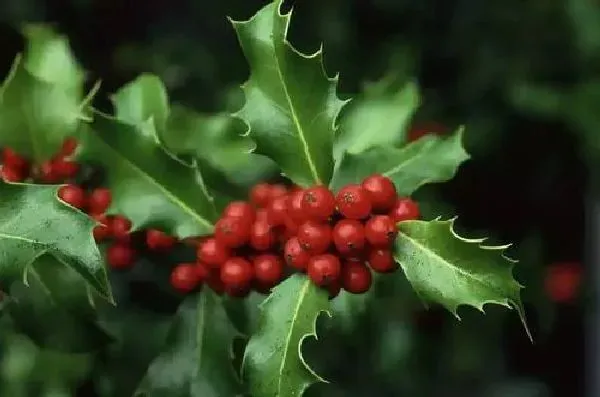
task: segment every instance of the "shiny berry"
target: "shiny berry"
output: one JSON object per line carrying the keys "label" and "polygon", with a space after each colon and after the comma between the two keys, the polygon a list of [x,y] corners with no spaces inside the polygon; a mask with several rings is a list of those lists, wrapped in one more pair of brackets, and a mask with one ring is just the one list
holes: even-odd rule
{"label": "shiny berry", "polygon": [[386,213],[392,209],[396,201],[397,193],[396,189],[392,181],[388,178],[379,174],[375,174],[364,179],[361,185],[364,190],[366,191],[371,203],[373,212]]}
{"label": "shiny berry", "polygon": [[264,183],[259,183],[253,187],[250,191],[250,200],[252,204],[259,208],[263,208],[267,206],[271,199],[271,192],[272,188],[270,184]]}
{"label": "shiny berry", "polygon": [[67,137],[63,142],[60,151],[60,156],[61,156],[67,157],[73,155],[78,145],[78,143],[76,139],[71,137]]}
{"label": "shiny berry", "polygon": [[372,283],[372,274],[366,265],[363,262],[349,261],[343,264],[341,279],[341,283],[344,290],[354,294],[361,294],[368,291]]}
{"label": "shiny berry", "polygon": [[304,194],[304,190],[299,189],[287,195],[287,214],[295,223],[300,224],[307,220],[308,220],[306,215],[303,209],[302,205]]}
{"label": "shiny berry", "polygon": [[58,158],[53,161],[52,166],[54,171],[58,177],[67,179],[68,178],[72,178],[76,175],[79,170],[79,164],[73,161],[67,160],[62,158]]}
{"label": "shiny berry", "polygon": [[76,185],[69,184],[60,187],[58,191],[58,196],[61,200],[74,207],[79,209],[83,209],[85,207],[86,203],[85,191],[80,187]]}
{"label": "shiny berry", "polygon": [[395,223],[388,215],[375,215],[365,224],[365,233],[367,241],[373,246],[384,248],[389,246],[394,240],[397,234]]}
{"label": "shiny berry", "polygon": [[284,272],[283,274],[284,269],[283,262],[278,256],[270,254],[258,255],[253,261],[254,273],[255,280],[261,287],[270,288],[276,285],[283,278]]}
{"label": "shiny berry", "polygon": [[118,240],[127,241],[129,240],[132,223],[129,219],[121,215],[116,215],[110,218],[112,233],[113,237]]}
{"label": "shiny berry", "polygon": [[170,277],[170,283],[173,288],[179,292],[184,293],[188,293],[192,291],[199,285],[200,281],[199,276],[194,263],[182,263],[173,268]]}
{"label": "shiny berry", "polygon": [[367,191],[357,184],[351,184],[341,188],[336,197],[336,204],[339,212],[345,217],[349,219],[362,219],[366,218],[370,215],[372,208],[370,199]]}
{"label": "shiny berry", "polygon": [[29,166],[28,161],[12,149],[7,147],[2,149],[1,161],[3,165],[14,169],[23,170]]}
{"label": "shiny berry", "polygon": [[283,225],[288,215],[287,210],[287,203],[288,199],[287,195],[282,195],[284,196],[277,197],[272,200],[267,207],[268,214],[269,220],[273,226]]}
{"label": "shiny berry", "polygon": [[338,258],[331,254],[324,254],[311,257],[307,266],[307,272],[310,279],[318,286],[326,286],[334,282],[339,279],[341,272],[341,264]]}
{"label": "shiny berry", "polygon": [[269,201],[273,200],[276,198],[280,197],[285,196],[288,194],[288,190],[286,186],[281,184],[273,184],[275,185],[271,185],[270,195],[270,199]]}
{"label": "shiny berry", "polygon": [[242,289],[246,288],[250,285],[254,275],[252,264],[246,259],[239,257],[232,257],[223,264],[220,270],[220,277],[225,286],[234,289]]}
{"label": "shiny berry", "polygon": [[332,237],[334,244],[338,252],[343,255],[351,255],[356,253],[364,248],[366,241],[364,226],[359,221],[350,219],[342,219],[333,227]]}
{"label": "shiny berry", "polygon": [[230,217],[239,217],[245,220],[250,223],[254,222],[256,215],[255,209],[253,208],[251,204],[243,201],[234,201],[229,203],[223,211],[222,216],[223,218]]}
{"label": "shiny berry", "polygon": [[273,228],[270,224],[264,221],[257,221],[252,224],[250,231],[250,246],[256,250],[260,251],[264,251],[269,249],[275,244],[276,240],[275,230]]}
{"label": "shiny berry", "polygon": [[127,244],[121,243],[114,243],[107,248],[106,255],[108,264],[114,269],[124,269],[132,267],[134,263],[136,257],[136,253],[134,249]]}
{"label": "shiny berry", "polygon": [[106,215],[101,214],[97,215],[94,215],[91,217],[99,223],[99,224],[94,227],[93,232],[93,236],[96,242],[101,242],[112,236],[112,232],[109,218]]}
{"label": "shiny berry", "polygon": [[330,226],[327,224],[321,223],[314,221],[308,221],[299,226],[297,236],[301,247],[312,255],[320,254],[326,251],[329,247],[332,241],[332,235]]}
{"label": "shiny berry", "polygon": [[393,272],[396,268],[396,266],[391,250],[387,249],[379,248],[374,248],[369,251],[368,259],[367,260],[372,270],[379,273],[386,273]]}
{"label": "shiny berry", "polygon": [[3,180],[7,182],[20,182],[24,181],[25,177],[24,173],[19,169],[3,165],[1,168],[0,172]]}
{"label": "shiny berry", "polygon": [[112,195],[110,190],[106,188],[97,188],[92,191],[89,196],[88,201],[88,208],[90,213],[104,213],[109,207],[112,201]]}
{"label": "shiny berry", "polygon": [[230,253],[229,249],[215,238],[208,238],[199,245],[197,251],[197,256],[198,260],[213,268],[217,268],[221,266],[230,257]]}
{"label": "shiny berry", "polygon": [[326,186],[318,185],[304,191],[302,202],[302,209],[307,217],[314,220],[327,220],[334,213],[336,204],[334,195]]}
{"label": "shiny berry", "polygon": [[310,259],[310,255],[307,251],[303,249],[297,237],[292,237],[285,243],[284,248],[284,255],[285,261],[287,265],[294,268],[298,270],[305,271],[308,263]]}
{"label": "shiny berry", "polygon": [[177,239],[159,230],[155,229],[150,229],[146,231],[145,237],[146,245],[150,250],[155,251],[167,251],[172,249],[176,245]]}
{"label": "shiny berry", "polygon": [[420,212],[418,204],[410,198],[398,198],[389,213],[389,215],[395,223],[411,220],[417,220],[420,216]]}
{"label": "shiny berry", "polygon": [[252,225],[242,218],[236,217],[229,217],[225,218],[222,218],[216,222],[214,236],[219,242],[227,247],[234,248],[239,248],[248,242],[250,235],[250,230]]}

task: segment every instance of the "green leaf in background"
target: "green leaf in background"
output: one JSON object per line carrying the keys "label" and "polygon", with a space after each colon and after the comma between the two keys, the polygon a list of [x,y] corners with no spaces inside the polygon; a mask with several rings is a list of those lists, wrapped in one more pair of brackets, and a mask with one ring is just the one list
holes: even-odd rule
{"label": "green leaf in background", "polygon": [[392,179],[396,186],[399,194],[409,196],[420,187],[426,184],[447,181],[453,177],[461,163],[467,160],[469,156],[465,151],[462,144],[463,130],[461,128],[449,137],[443,138],[431,135],[427,135],[401,148],[389,146],[379,146],[358,154],[344,154],[331,183],[332,189],[338,189],[349,183],[358,183],[363,179],[371,174],[380,173]]}
{"label": "green leaf in background", "polygon": [[257,143],[256,152],[271,158],[280,166],[284,174],[297,184],[305,186],[322,183],[327,184],[331,178],[333,167],[332,151],[336,119],[345,102],[338,99],[336,91],[337,78],[329,79],[323,69],[323,56],[321,50],[309,56],[302,54],[293,48],[286,39],[291,13],[281,15],[282,0],[277,0],[265,6],[249,20],[242,22],[232,21],[243,51],[250,66],[250,78],[242,87],[246,97],[246,103],[236,115],[241,118],[249,125],[251,138]]}
{"label": "green leaf in background", "polygon": [[374,147],[391,145],[396,146],[404,141],[408,126],[419,105],[419,97],[418,88],[415,83],[408,83],[399,88],[394,89],[394,75],[388,75],[379,82],[366,86],[363,94],[351,102],[345,110],[334,144],[334,159],[338,162],[345,152],[352,154],[357,154]]}
{"label": "green leaf in background", "polygon": [[84,101],[83,96],[83,72],[78,68],[70,51],[66,38],[55,34],[51,29],[42,25],[29,25],[24,31],[28,49],[23,56],[17,56],[10,72],[0,88],[0,145],[7,145],[24,155],[39,161],[47,159],[56,153],[65,137],[74,135],[81,119],[86,118],[83,114]]}
{"label": "green leaf in background", "polygon": [[401,266],[407,278],[417,293],[423,300],[441,304],[458,318],[457,310],[460,305],[468,305],[482,311],[485,304],[492,303],[516,309],[530,337],[525,320],[523,305],[520,296],[521,285],[513,277],[512,272],[515,261],[507,258],[503,253],[509,246],[489,246],[481,245],[486,239],[468,239],[458,236],[454,230],[455,219],[444,221],[440,220],[426,221],[409,221],[399,223],[398,227],[400,232],[394,246],[394,257]]}
{"label": "green leaf in background", "polygon": [[233,397],[241,395],[241,385],[232,365],[232,348],[233,340],[238,334],[231,324],[222,303],[221,298],[209,289],[205,287],[202,292],[188,298],[183,303],[175,316],[164,350],[152,363],[135,396],[146,397],[162,397],[167,395],[174,397]]}
{"label": "green leaf in background", "polygon": [[95,222],[80,212],[59,201],[56,196],[56,186],[48,186],[21,184],[9,184],[0,182],[0,251],[0,279],[13,281],[18,278],[28,279],[37,270],[32,264],[45,254],[50,255],[75,271],[93,288],[104,297],[112,299],[103,260],[93,239],[92,232]]}
{"label": "green leaf in background", "polygon": [[243,376],[249,386],[252,397],[300,397],[311,384],[317,382],[326,382],[309,367],[302,354],[302,345],[305,338],[316,335],[316,320],[321,312],[329,313],[328,295],[326,291],[317,287],[304,275],[293,275],[274,289],[272,293],[261,305],[262,313],[257,331],[251,336],[245,351],[242,367]]}

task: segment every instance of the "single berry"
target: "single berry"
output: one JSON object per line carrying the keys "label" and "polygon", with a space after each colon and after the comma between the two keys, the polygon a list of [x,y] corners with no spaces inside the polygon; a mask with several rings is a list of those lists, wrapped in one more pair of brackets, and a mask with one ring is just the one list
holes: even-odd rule
{"label": "single berry", "polygon": [[132,222],[127,218],[121,215],[116,215],[110,218],[112,233],[113,237],[118,240],[123,241],[128,241],[130,237],[130,233],[132,225]]}
{"label": "single berry", "polygon": [[50,161],[45,161],[40,164],[38,171],[38,176],[41,181],[45,183],[55,183],[60,181],[60,175],[56,171],[54,167],[54,163]]}
{"label": "single berry", "polygon": [[106,215],[100,214],[98,215],[93,215],[92,218],[100,224],[94,227],[93,232],[93,236],[96,242],[101,242],[112,236],[112,231],[110,221]]}
{"label": "single berry", "polygon": [[86,202],[85,191],[80,187],[76,185],[70,184],[59,187],[58,196],[61,200],[70,205],[76,208],[81,209],[85,208]]}
{"label": "single berry", "polygon": [[121,269],[130,268],[134,263],[136,257],[136,253],[134,249],[127,244],[117,242],[109,246],[106,252],[107,260],[108,264],[114,269]]}
{"label": "single berry", "polygon": [[254,273],[255,279],[260,286],[266,288],[275,286],[283,277],[283,269],[284,271],[283,261],[278,256],[270,254],[256,256],[253,261]]}
{"label": "single berry", "polygon": [[223,264],[220,270],[220,277],[225,286],[234,289],[245,289],[250,285],[254,276],[252,264],[246,259],[239,257],[232,257]]}
{"label": "single berry", "polygon": [[58,177],[66,179],[75,177],[75,176],[79,170],[79,164],[73,161],[62,158],[58,158],[52,161],[52,166],[54,171]]}
{"label": "single berry", "polygon": [[370,250],[368,258],[368,262],[370,266],[375,272],[382,273],[387,273],[392,272],[396,269],[396,265],[391,251],[388,249],[375,248]]}
{"label": "single berry", "polygon": [[299,189],[287,195],[287,214],[296,224],[300,224],[308,220],[306,214],[303,209],[302,204],[304,196],[304,190]]}
{"label": "single berry", "polygon": [[2,164],[7,167],[23,171],[25,169],[29,167],[28,161],[12,149],[8,147],[4,147],[2,151],[1,160]]}
{"label": "single berry", "polygon": [[273,184],[275,185],[271,185],[269,201],[273,200],[279,197],[285,196],[289,193],[285,185],[279,184]]}
{"label": "single berry", "polygon": [[341,272],[341,264],[338,258],[331,254],[323,254],[321,255],[313,256],[309,261],[307,268],[307,272],[310,279],[318,286],[327,286],[339,279]]}
{"label": "single berry", "polygon": [[276,237],[275,232],[273,228],[269,223],[262,221],[257,221],[252,224],[250,231],[250,238],[249,238],[251,247],[259,251],[266,251],[274,245],[276,241]]}
{"label": "single berry", "polygon": [[198,246],[197,255],[198,260],[204,263],[212,268],[217,268],[221,266],[230,256],[230,252],[228,248],[224,245],[214,238],[209,238]]}
{"label": "single berry", "polygon": [[341,188],[336,197],[336,203],[338,210],[345,218],[352,219],[362,219],[366,218],[370,215],[372,208],[368,193],[358,184],[351,184]]}
{"label": "single berry", "polygon": [[256,215],[255,209],[249,203],[242,201],[233,201],[227,205],[222,214],[221,218],[232,217],[239,217],[250,223],[254,222]]}
{"label": "single berry", "polygon": [[364,190],[366,191],[371,203],[373,211],[383,213],[390,211],[396,202],[397,192],[393,182],[388,178],[379,174],[375,174],[364,179],[361,185]]}
{"label": "single berry", "polygon": [[372,274],[366,265],[363,262],[349,261],[343,264],[341,279],[341,283],[344,290],[354,294],[361,294],[368,291],[372,282]]}
{"label": "single berry", "polygon": [[91,193],[88,198],[88,206],[90,213],[103,213],[109,208],[112,201],[112,195],[110,190],[106,188],[95,188]]}
{"label": "single berry", "polygon": [[389,213],[389,215],[395,223],[411,220],[417,220],[420,216],[420,212],[418,204],[410,198],[398,198]]}
{"label": "single berry", "polygon": [[332,235],[330,225],[313,221],[308,221],[299,226],[297,237],[302,248],[310,253],[310,254],[315,255],[323,253],[329,248],[332,240]]}
{"label": "single berry", "polygon": [[145,237],[146,245],[150,250],[155,251],[167,251],[172,249],[176,243],[177,239],[159,230],[155,229],[150,229],[146,231]]}
{"label": "single berry", "polygon": [[273,226],[283,225],[288,215],[287,210],[287,202],[288,198],[285,194],[284,196],[277,197],[272,200],[267,207],[268,215],[270,221]]}
{"label": "single berry", "polygon": [[1,174],[3,180],[7,182],[22,182],[25,178],[23,172],[16,168],[10,167],[6,165],[3,165],[0,170]]}
{"label": "single berry", "polygon": [[318,220],[327,220],[334,213],[336,204],[334,195],[326,186],[318,185],[305,190],[302,199],[302,209],[307,218]]}
{"label": "single berry", "polygon": [[72,137],[67,137],[63,142],[60,151],[60,156],[67,157],[73,155],[76,149],[77,149],[78,143],[76,139]]}
{"label": "single berry", "polygon": [[248,242],[250,235],[251,224],[238,217],[229,217],[225,218],[222,218],[216,222],[214,235],[217,240],[224,245],[231,248],[239,248]]}
{"label": "single berry", "polygon": [[285,243],[284,248],[284,257],[286,262],[288,266],[292,267],[298,270],[305,271],[308,263],[310,259],[310,255],[307,251],[303,249],[297,237],[292,237]]}
{"label": "single berry", "polygon": [[259,183],[253,187],[250,191],[250,200],[252,204],[259,208],[263,208],[267,206],[271,199],[271,190],[272,188],[270,184],[266,183]]}
{"label": "single berry", "polygon": [[195,263],[182,263],[173,268],[170,277],[170,283],[173,288],[179,292],[184,293],[188,293],[194,290],[198,286],[200,281],[196,267]]}
{"label": "single berry", "polygon": [[334,244],[338,252],[343,255],[351,255],[355,254],[364,248],[366,241],[364,226],[359,221],[350,219],[342,219],[333,227],[332,237]]}
{"label": "single berry", "polygon": [[393,242],[397,234],[395,223],[388,215],[375,215],[365,224],[365,233],[367,241],[373,246],[376,247],[386,248]]}

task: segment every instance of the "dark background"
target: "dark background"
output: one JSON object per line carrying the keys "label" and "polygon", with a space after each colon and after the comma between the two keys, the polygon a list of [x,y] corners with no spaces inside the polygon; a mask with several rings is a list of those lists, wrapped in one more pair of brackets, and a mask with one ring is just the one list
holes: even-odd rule
{"label": "dark background", "polygon": [[[332,343],[345,351],[344,359],[332,352],[325,372],[335,385],[310,391],[320,395],[441,396],[583,396],[584,379],[584,351],[583,314],[590,294],[579,294],[565,302],[555,302],[544,287],[548,266],[567,262],[579,265],[585,261],[585,196],[592,186],[589,176],[596,163],[600,114],[600,9],[590,1],[442,0],[306,0],[297,2],[289,40],[303,52],[312,52],[323,41],[328,74],[341,73],[341,93],[351,95],[360,91],[363,82],[379,78],[386,72],[416,76],[422,88],[423,104],[416,121],[435,121],[450,126],[466,123],[466,144],[473,157],[450,183],[418,192],[424,201],[437,203],[446,211],[460,215],[460,227],[488,234],[498,241],[513,242],[523,265],[517,265],[517,279],[527,286],[524,295],[536,342],[529,343],[515,315],[494,309],[485,317],[465,309],[461,325],[437,308],[423,315],[419,310],[397,309],[405,303],[396,299],[368,315],[362,328],[349,335],[336,337]],[[153,72],[163,77],[173,99],[207,112],[235,108],[240,101],[237,86],[247,78],[248,69],[226,15],[238,20],[250,17],[266,1],[244,0],[195,1],[191,0],[26,0],[4,0],[0,5],[1,64],[5,71],[22,44],[17,28],[21,22],[49,21],[70,38],[76,54],[90,75],[90,84],[99,77],[107,94],[144,71]],[[410,350],[406,355],[376,354],[374,339],[393,344],[405,339]],[[393,353],[389,345],[380,349]]]}

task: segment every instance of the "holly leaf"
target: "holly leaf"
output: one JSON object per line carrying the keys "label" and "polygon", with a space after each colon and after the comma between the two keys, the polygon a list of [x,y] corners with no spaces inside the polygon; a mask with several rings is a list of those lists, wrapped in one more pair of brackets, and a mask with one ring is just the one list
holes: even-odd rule
{"label": "holly leaf", "polygon": [[66,38],[56,34],[49,28],[43,25],[29,25],[24,30],[27,46],[25,54],[17,56],[8,75],[0,88],[0,143],[9,146],[18,152],[40,162],[54,155],[65,138],[74,134],[81,120],[87,118],[83,113],[84,102],[83,95],[83,73],[74,60]]}
{"label": "holly leaf", "polygon": [[232,365],[232,348],[233,340],[238,334],[231,324],[219,296],[205,287],[202,292],[186,299],[179,308],[171,326],[164,351],[152,362],[135,395],[141,397],[161,397],[167,395],[175,397],[232,397],[241,395],[241,385]]}
{"label": "holly leaf", "polygon": [[379,82],[366,86],[363,94],[349,105],[341,119],[339,131],[334,143],[334,157],[337,163],[342,157],[344,152],[351,154],[357,154],[374,147],[391,145],[396,146],[404,141],[408,124],[419,106],[419,97],[417,85],[411,82],[404,85],[399,89],[394,89],[394,75],[388,75]]}
{"label": "holly leaf", "polygon": [[318,382],[326,382],[309,367],[302,354],[302,345],[305,339],[312,336],[316,337],[316,321],[320,313],[324,312],[330,315],[327,292],[315,286],[306,276],[297,274],[290,277],[274,289],[272,293],[261,305],[261,315],[257,329],[250,339],[246,348],[242,365],[242,374],[248,385],[252,396],[259,397],[300,397],[311,384]]}
{"label": "holly leaf", "polygon": [[344,153],[331,183],[332,189],[338,189],[349,183],[356,183],[372,174],[379,173],[392,179],[396,186],[399,194],[409,196],[420,187],[426,184],[446,181],[452,178],[460,165],[470,157],[465,151],[462,144],[463,129],[461,128],[449,137],[443,138],[437,136],[427,135],[401,148],[389,146],[379,146],[357,154]]}
{"label": "holly leaf", "polygon": [[484,246],[485,239],[469,239],[459,236],[454,230],[455,219],[443,221],[438,219],[431,221],[406,221],[398,224],[399,233],[394,246],[394,257],[401,266],[407,278],[417,293],[423,300],[437,303],[442,305],[458,318],[457,310],[460,305],[472,306],[483,312],[484,305],[489,303],[514,308],[518,313],[528,334],[531,338],[525,319],[524,310],[520,295],[521,286],[513,277],[512,272],[515,261],[503,255],[508,246]]}
{"label": "holly leaf", "polygon": [[279,165],[284,174],[299,185],[327,184],[331,178],[333,167],[332,147],[336,129],[335,120],[346,102],[339,99],[336,94],[337,77],[327,78],[323,68],[323,55],[321,49],[311,55],[304,55],[293,48],[286,38],[292,12],[281,14],[282,0],[277,0],[264,7],[247,22],[231,21],[251,70],[249,80],[242,86],[246,99],[245,105],[235,115],[248,123],[250,136],[257,144],[256,152],[271,158]]}
{"label": "holly leaf", "polygon": [[102,296],[112,299],[102,258],[92,237],[91,231],[96,223],[82,213],[59,201],[56,196],[56,186],[48,186],[21,184],[8,184],[0,181],[0,255],[0,279],[11,281],[20,277],[27,283],[29,274],[37,272],[33,263],[44,255],[49,255],[75,271],[93,288]]}

